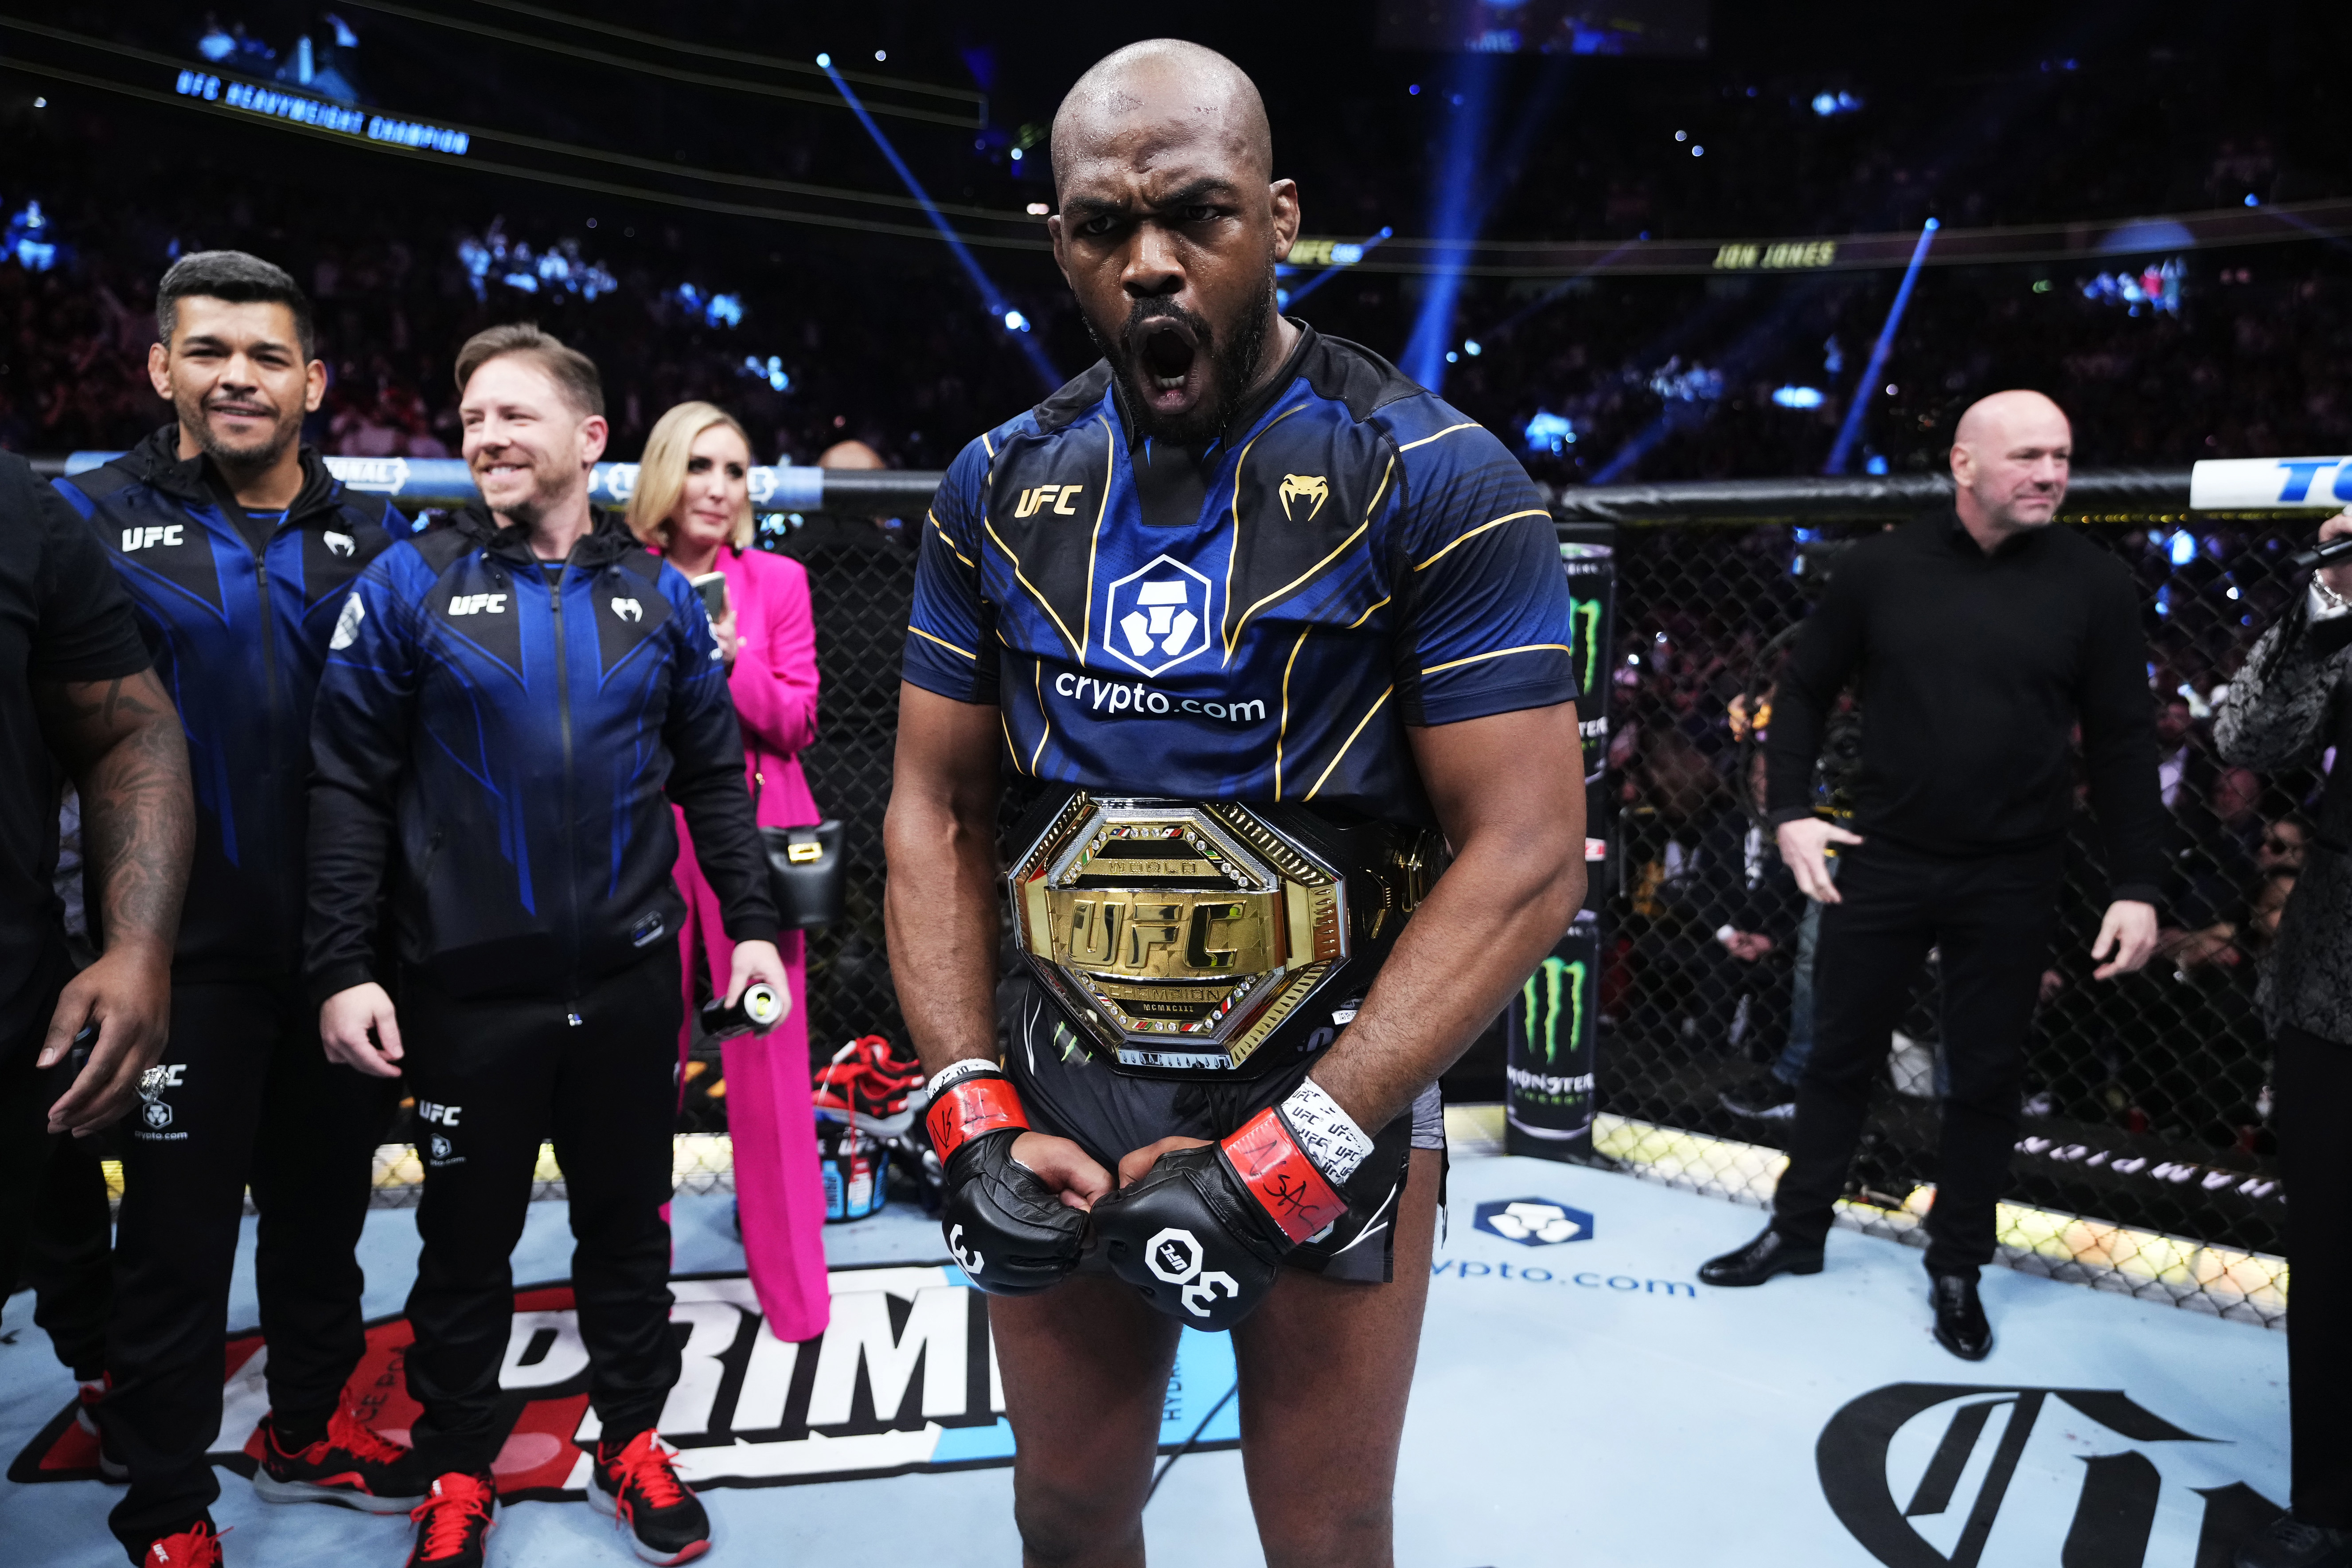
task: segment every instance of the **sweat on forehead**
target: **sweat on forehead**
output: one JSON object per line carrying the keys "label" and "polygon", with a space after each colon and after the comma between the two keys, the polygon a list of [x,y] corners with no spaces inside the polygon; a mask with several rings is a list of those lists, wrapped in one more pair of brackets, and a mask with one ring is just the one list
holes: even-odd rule
{"label": "sweat on forehead", "polygon": [[1075,162],[1132,153],[1133,148],[1114,148],[1114,143],[1147,131],[1143,145],[1153,152],[1197,137],[1220,142],[1246,161],[1257,179],[1271,180],[1271,133],[1263,101],[1254,83],[1236,65],[1213,50],[1181,40],[1157,39],[1127,46],[1096,63],[1069,90],[1056,112],[1052,132],[1052,154],[1057,183]]}

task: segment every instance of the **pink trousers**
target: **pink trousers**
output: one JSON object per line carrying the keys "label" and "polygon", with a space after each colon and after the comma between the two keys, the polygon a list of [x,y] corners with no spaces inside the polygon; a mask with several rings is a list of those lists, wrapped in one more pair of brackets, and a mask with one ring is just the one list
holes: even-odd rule
{"label": "pink trousers", "polygon": [[[822,1333],[829,1322],[830,1295],[823,1237],[824,1196],[815,1134],[807,1037],[804,938],[801,932],[782,932],[777,943],[787,972],[792,1005],[789,1016],[763,1036],[740,1036],[723,1042],[724,1102],[731,1138],[734,1180],[749,1274],[771,1333],[781,1341],[803,1341]],[[715,993],[722,995],[730,975],[734,945],[724,933],[718,899],[689,854],[680,854],[675,878],[688,908],[680,936],[687,1012],[679,1040],[681,1068],[694,1031],[695,974],[698,949],[707,958]]]}

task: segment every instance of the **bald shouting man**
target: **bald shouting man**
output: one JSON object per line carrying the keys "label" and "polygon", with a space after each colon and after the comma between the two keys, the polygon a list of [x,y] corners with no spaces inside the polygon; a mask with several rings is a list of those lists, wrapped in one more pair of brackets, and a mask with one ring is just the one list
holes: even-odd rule
{"label": "bald shouting man", "polygon": [[[1565,931],[1583,895],[1581,788],[1568,590],[1543,499],[1496,438],[1366,351],[1277,314],[1274,272],[1300,227],[1297,187],[1275,176],[1265,109],[1246,76],[1210,50],[1164,40],[1119,50],[1074,87],[1054,123],[1055,254],[1105,359],[1044,403],[979,437],[954,462],[924,523],[887,835],[891,963],[934,1098],[926,1123],[946,1167],[945,1239],[983,1290],[1017,1447],[1015,1508],[1028,1563],[1109,1568],[1143,1563],[1141,1522],[1180,1329],[1234,1332],[1244,1472],[1267,1563],[1375,1568],[1391,1561],[1391,1488],[1429,1272],[1444,1138],[1436,1079]],[[1007,842],[1018,971],[998,985],[1001,790],[1027,808]],[[1187,1558],[1223,1562],[1237,1553],[1196,1541]]]}
{"label": "bald shouting man", "polygon": [[[1927,1264],[1937,1341],[1962,1359],[1982,1359],[1993,1340],[1976,1291],[1977,1270],[1995,1256],[1995,1214],[2017,1132],[2026,1034],[2055,930],[2074,775],[2069,737],[2078,721],[2114,898],[2094,946],[2099,980],[2140,968],[2154,947],[2162,853],[2153,726],[2137,594],[2122,564],[2053,521],[2067,489],[2072,433],[2063,411],[2041,394],[2011,390],[1985,398],[1963,414],[1950,455],[1955,507],[1855,545],[1843,556],[1780,679],[1768,745],[1769,809],[1783,858],[1823,913],[1815,968],[1816,1047],[1801,1081],[1772,1226],[1743,1248],[1706,1264],[1701,1278],[1717,1286],[1759,1285],[1779,1273],[1816,1273],[1875,1078],[1927,952],[1940,951],[1947,1089]],[[1853,833],[1815,816],[1812,776],[1829,711],[1857,671],[1865,721]],[[1823,862],[1829,844],[1842,846],[1836,882]]]}

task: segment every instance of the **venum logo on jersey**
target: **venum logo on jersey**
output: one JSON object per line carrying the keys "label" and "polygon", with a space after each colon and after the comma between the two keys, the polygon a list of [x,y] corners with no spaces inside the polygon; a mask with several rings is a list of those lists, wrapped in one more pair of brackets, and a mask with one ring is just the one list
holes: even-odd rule
{"label": "venum logo on jersey", "polygon": [[1155,677],[1202,654],[1213,641],[1213,591],[1210,578],[1162,553],[1139,570],[1111,583],[1107,590],[1101,636],[1105,651],[1147,677]]}
{"label": "venum logo on jersey", "polygon": [[[770,1335],[749,1280],[739,1275],[674,1279],[673,1324],[685,1330],[682,1373],[659,1417],[660,1434],[680,1449],[679,1475],[692,1486],[766,1486],[1009,1465],[1014,1453],[982,1298],[953,1267],[930,1264],[833,1270],[831,1323],[820,1338],[794,1343]],[[572,1286],[520,1289],[499,1382],[512,1421],[493,1468],[502,1499],[582,1496],[591,1444],[601,1430],[587,1400],[587,1353],[578,1332]],[[1238,1446],[1238,1410],[1230,1401],[1201,1427],[1236,1380],[1229,1338],[1186,1331],[1163,1405],[1160,1446],[1171,1452],[1200,1431],[1199,1448]],[[405,1392],[404,1352],[414,1335],[404,1317],[371,1324],[366,1352],[346,1392],[346,1401],[368,1425],[402,1441],[420,1411]],[[268,1407],[261,1336],[248,1332],[229,1341],[222,1434],[211,1460],[250,1476],[260,1454],[257,1423]],[[13,1481],[95,1479],[98,1454],[69,1401],[8,1470]]]}

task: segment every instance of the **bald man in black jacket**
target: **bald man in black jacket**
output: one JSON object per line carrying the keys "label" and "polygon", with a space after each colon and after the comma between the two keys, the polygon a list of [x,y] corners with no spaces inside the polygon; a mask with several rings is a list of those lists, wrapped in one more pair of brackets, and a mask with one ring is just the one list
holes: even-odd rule
{"label": "bald man in black jacket", "polygon": [[[2072,789],[2071,734],[2080,723],[2094,807],[2105,832],[2112,899],[2093,950],[2099,980],[2139,968],[2153,950],[2164,858],[2152,718],[2137,594],[2122,564],[2068,530],[2050,527],[2066,491],[2072,433],[2063,410],[2036,392],[2003,392],[1979,402],[1961,417],[1951,455],[1955,508],[1855,545],[1842,560],[1780,681],[1768,747],[1769,818],[1801,889],[1825,906],[1816,962],[1817,1044],[1801,1082],[1772,1226],[1745,1247],[1705,1265],[1702,1279],[1721,1286],[1759,1285],[1778,1273],[1816,1273],[1877,1071],[1923,960],[1939,950],[1948,1069],[1936,1201],[1927,1223],[1936,1338],[1957,1356],[1981,1360],[1993,1340],[1977,1293],[1977,1271],[1996,1254],[1995,1216],[2017,1131],[2026,1034],[2055,931]],[[1813,816],[1811,778],[1828,715],[1844,684],[1858,672],[1864,719],[1855,834]],[[1822,857],[1829,843],[1843,845],[1840,879],[1830,881]]]}

